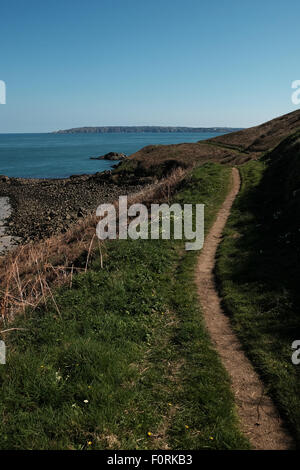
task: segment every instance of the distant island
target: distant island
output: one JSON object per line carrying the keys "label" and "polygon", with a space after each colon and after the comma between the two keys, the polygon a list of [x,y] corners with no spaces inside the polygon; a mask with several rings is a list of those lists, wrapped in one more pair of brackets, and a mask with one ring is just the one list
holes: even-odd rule
{"label": "distant island", "polygon": [[189,132],[196,133],[213,132],[224,133],[232,132],[242,130],[242,128],[220,127],[211,127],[207,128],[203,127],[185,127],[163,126],[101,126],[99,127],[82,127],[60,130],[51,132],[57,134],[66,134],[89,133],[185,133]]}

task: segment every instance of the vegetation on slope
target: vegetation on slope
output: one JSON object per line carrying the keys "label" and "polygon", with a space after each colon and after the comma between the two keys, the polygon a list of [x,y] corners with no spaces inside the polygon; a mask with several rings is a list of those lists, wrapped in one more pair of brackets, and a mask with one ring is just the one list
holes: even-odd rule
{"label": "vegetation on slope", "polygon": [[233,325],[246,349],[249,356],[259,371],[266,385],[266,389],[273,397],[290,427],[296,440],[300,445],[300,399],[299,395],[300,377],[300,366],[293,365],[291,359],[292,351],[291,346],[293,341],[300,339],[300,296],[298,284],[300,276],[299,263],[300,243],[300,144],[299,133],[288,138],[272,151],[266,154],[261,161],[251,161],[240,168],[242,179],[242,189],[235,203],[225,231],[223,242],[218,250],[217,274],[226,309],[231,316]]}
{"label": "vegetation on slope", "polygon": [[[201,319],[193,277],[197,252],[184,252],[182,241],[128,241],[106,242],[107,253],[103,267],[95,258],[92,268],[87,274],[75,275],[71,289],[63,288],[57,292],[55,298],[59,311],[50,302],[33,312],[28,309],[11,326],[26,330],[15,330],[6,334],[8,353],[7,365],[0,368],[1,397],[0,402],[1,423],[0,449],[143,449],[162,448],[185,449],[225,449],[248,448],[248,443],[239,430],[228,377],[211,345]],[[206,203],[206,230],[210,226],[228,190],[230,169],[216,164],[209,164],[196,169],[186,178],[174,200],[181,202]]]}
{"label": "vegetation on slope", "polygon": [[209,142],[219,143],[221,145],[227,145],[241,151],[245,151],[250,153],[269,151],[280,143],[284,138],[297,131],[300,127],[300,109],[292,112],[276,118],[263,124],[236,132],[235,133],[225,134],[212,139]]}
{"label": "vegetation on slope", "polygon": [[117,170],[119,175],[122,173],[126,174],[131,173],[137,176],[157,176],[161,174],[165,175],[168,171],[174,167],[179,166],[186,168],[205,163],[206,162],[216,162],[224,164],[239,165],[253,159],[255,160],[262,156],[262,153],[268,151],[276,146],[285,138],[300,128],[300,111],[298,110],[291,113],[284,115],[258,126],[236,132],[227,133],[208,140],[204,140],[196,143],[185,143],[173,145],[153,145],[147,146],[135,153],[131,155],[129,160],[121,163]]}
{"label": "vegetation on slope", "polygon": [[173,170],[179,167],[184,168],[191,168],[196,165],[203,164],[207,162],[213,162],[230,157],[232,153],[229,149],[205,144],[206,143],[188,143],[168,145],[150,145],[143,148],[130,156],[130,158],[122,162],[114,172],[115,174],[127,176],[128,174],[132,174],[136,177],[151,176],[157,178],[165,176]]}

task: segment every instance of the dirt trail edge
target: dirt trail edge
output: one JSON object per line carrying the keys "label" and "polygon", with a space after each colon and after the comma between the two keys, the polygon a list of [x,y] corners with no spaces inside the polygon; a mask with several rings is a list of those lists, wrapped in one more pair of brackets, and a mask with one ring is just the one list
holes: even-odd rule
{"label": "dirt trail edge", "polygon": [[224,313],[221,306],[221,301],[216,288],[214,276],[215,259],[216,251],[222,237],[222,233],[235,198],[239,192],[240,184],[240,176],[238,169],[232,168],[232,187],[223,204],[215,222],[206,238],[198,263],[196,273],[197,288],[204,315],[205,323],[213,343],[219,354],[223,364],[229,373],[242,430],[255,449],[276,450],[293,449],[293,440],[285,429],[277,411],[272,401],[265,393],[264,386],[250,362],[245,355],[237,338],[231,327],[229,318]]}

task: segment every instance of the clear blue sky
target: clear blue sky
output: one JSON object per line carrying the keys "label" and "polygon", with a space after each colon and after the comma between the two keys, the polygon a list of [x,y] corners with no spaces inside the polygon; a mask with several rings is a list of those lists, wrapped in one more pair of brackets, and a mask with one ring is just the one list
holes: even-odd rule
{"label": "clear blue sky", "polygon": [[0,105],[0,132],[40,132],[85,125],[176,125],[199,126],[247,126],[256,124],[296,109],[291,100],[291,82],[300,78],[300,1],[254,0],[247,2],[239,0],[50,0],[11,0],[0,4],[0,80],[5,80],[7,87],[7,105]]}

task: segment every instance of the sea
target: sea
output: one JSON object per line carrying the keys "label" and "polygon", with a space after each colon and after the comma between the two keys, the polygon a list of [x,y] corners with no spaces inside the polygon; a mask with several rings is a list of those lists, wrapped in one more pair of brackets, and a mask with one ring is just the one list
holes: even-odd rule
{"label": "sea", "polygon": [[92,160],[89,158],[105,154],[111,151],[124,153],[128,156],[147,145],[172,144],[187,142],[195,142],[221,135],[221,133],[206,132],[196,133],[150,133],[138,133],[76,134],[54,134],[48,133],[26,134],[0,134],[0,174],[12,177],[35,178],[63,178],[78,174],[92,174],[110,169],[117,162],[113,161]]}

